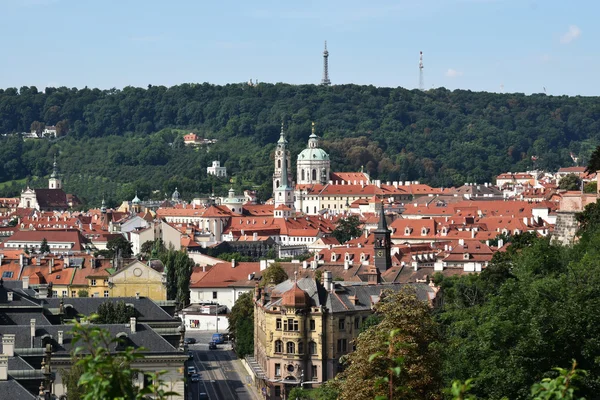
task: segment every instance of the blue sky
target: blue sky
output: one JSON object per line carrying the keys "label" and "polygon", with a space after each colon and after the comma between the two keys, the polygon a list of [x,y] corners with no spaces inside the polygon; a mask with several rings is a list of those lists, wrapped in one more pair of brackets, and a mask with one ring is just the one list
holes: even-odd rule
{"label": "blue sky", "polygon": [[330,77],[333,84],[350,83],[412,88],[419,87],[418,52],[424,51],[425,87],[461,88],[479,91],[540,93],[578,95],[600,95],[600,54],[598,50],[600,2],[571,0],[447,0],[297,1],[107,0],[0,0],[0,87],[19,87],[23,85],[116,88],[127,86],[172,85],[187,82],[231,83],[257,79],[264,82],[317,83],[321,80],[323,40],[328,40]]}

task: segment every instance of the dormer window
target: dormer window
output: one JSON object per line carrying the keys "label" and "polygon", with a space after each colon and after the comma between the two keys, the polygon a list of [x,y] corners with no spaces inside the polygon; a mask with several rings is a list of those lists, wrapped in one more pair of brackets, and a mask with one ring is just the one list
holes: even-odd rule
{"label": "dormer window", "polygon": [[350,261],[352,257],[351,254],[347,253],[345,253],[345,261]]}
{"label": "dormer window", "polygon": [[421,235],[423,236],[427,235],[428,231],[428,229],[424,227],[421,230]]}
{"label": "dormer window", "polygon": [[366,257],[364,253],[361,253],[360,256],[360,261],[362,262],[366,260]]}
{"label": "dormer window", "polygon": [[470,254],[468,253],[464,253],[463,258],[464,260],[468,260],[470,258]]}
{"label": "dormer window", "polygon": [[331,261],[334,262],[336,261],[337,257],[337,255],[336,254],[332,252],[331,255]]}
{"label": "dormer window", "polygon": [[408,227],[406,227],[404,231],[405,236],[406,235],[410,235],[411,231],[412,233],[412,228]]}

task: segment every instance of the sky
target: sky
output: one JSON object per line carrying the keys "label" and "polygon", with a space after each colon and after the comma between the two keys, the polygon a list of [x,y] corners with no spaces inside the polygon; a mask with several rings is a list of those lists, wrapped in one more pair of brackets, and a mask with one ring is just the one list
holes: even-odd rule
{"label": "sky", "polygon": [[194,82],[222,84],[253,80],[296,84],[319,83],[322,77],[323,47],[327,39],[329,54],[329,73],[332,84],[369,84],[377,86],[415,88],[419,86],[419,52],[424,51],[424,88],[442,87],[475,91],[541,93],[556,95],[600,95],[600,54],[598,50],[600,1],[592,0],[315,0],[276,1],[128,0],[0,0],[0,88],[34,86],[40,89],[50,86],[120,88],[127,86],[172,85]]}

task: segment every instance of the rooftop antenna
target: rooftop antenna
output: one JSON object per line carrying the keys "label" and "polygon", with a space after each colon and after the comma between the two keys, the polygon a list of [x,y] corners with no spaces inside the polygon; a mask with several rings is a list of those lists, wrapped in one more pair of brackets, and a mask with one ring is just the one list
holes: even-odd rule
{"label": "rooftop antenna", "polygon": [[321,85],[325,86],[329,86],[331,83],[329,78],[328,69],[328,58],[329,54],[327,48],[327,41],[325,41],[325,44],[323,54],[323,75],[321,83]]}
{"label": "rooftop antenna", "polygon": [[424,67],[423,62],[423,53],[424,52],[420,51],[419,64],[419,88],[422,92],[424,89],[424,80],[423,71]]}

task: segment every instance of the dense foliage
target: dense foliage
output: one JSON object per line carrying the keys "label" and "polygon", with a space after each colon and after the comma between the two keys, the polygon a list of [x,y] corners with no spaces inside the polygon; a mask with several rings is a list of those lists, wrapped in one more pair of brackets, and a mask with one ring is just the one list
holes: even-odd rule
{"label": "dense foliage", "polygon": [[289,278],[285,271],[277,261],[271,264],[264,270],[260,284],[261,286],[276,285],[283,282]]}
{"label": "dense foliage", "polygon": [[176,250],[170,249],[157,255],[164,265],[167,282],[167,299],[171,300],[175,300],[179,309],[186,307],[189,303],[190,297],[189,288],[192,271],[195,264],[188,254],[185,250]]}
{"label": "dense foliage", "polygon": [[107,301],[99,305],[97,312],[97,317],[92,321],[99,324],[122,324],[130,322],[130,318],[136,316],[136,310],[131,306],[126,305],[124,301],[121,300],[116,302]]}
{"label": "dense foliage", "polygon": [[339,219],[336,228],[332,231],[332,236],[338,240],[338,242],[342,244],[348,241],[361,235],[363,230],[360,227],[361,223],[359,217],[356,215],[352,215],[347,217],[343,217]]}
{"label": "dense foliage", "polygon": [[[438,186],[460,185],[465,182],[490,181],[496,173],[533,168],[532,156],[537,156],[535,167],[551,170],[571,164],[570,151],[585,163],[600,141],[600,101],[596,98],[537,95],[477,93],[462,90],[450,91],[443,88],[426,91],[351,85],[325,87],[312,85],[264,84],[252,87],[245,84],[213,85],[205,83],[116,90],[47,88],[42,93],[34,87],[0,89],[0,134],[41,129],[41,125],[56,125],[62,136],[57,139],[24,141],[18,136],[0,137],[0,182],[13,181],[0,187],[0,196],[17,194],[28,181],[35,186],[46,186],[43,177],[50,174],[53,154],[60,152],[59,167],[64,174],[66,190],[98,206],[103,196],[110,205],[133,198],[136,189],[142,198],[163,198],[177,187],[185,198],[211,193],[224,194],[228,183],[206,175],[206,168],[212,160],[220,159],[234,178],[235,190],[256,187],[263,199],[269,196],[272,167],[271,153],[278,137],[281,120],[285,120],[292,153],[297,154],[306,144],[312,120],[316,122],[317,132],[324,140],[321,146],[330,153],[334,170],[358,170],[362,167],[374,177],[386,180],[420,180]],[[191,130],[206,138],[219,140],[217,144],[196,149],[184,146],[182,135]]]}
{"label": "dense foliage", "polygon": [[253,291],[246,292],[239,296],[232,308],[229,317],[229,333],[235,343],[235,350],[238,357],[243,358],[254,353],[254,314]]}
{"label": "dense foliage", "polygon": [[549,376],[552,367],[569,365],[574,358],[582,368],[590,373],[581,381],[581,394],[592,399],[600,390],[600,367],[598,363],[600,327],[597,320],[600,313],[600,231],[598,204],[589,207],[578,217],[584,224],[578,242],[571,248],[553,244],[546,238],[528,238],[524,240],[515,240],[507,252],[496,253],[490,266],[479,275],[438,279],[444,294],[444,305],[437,317],[444,327],[444,362],[443,373],[446,380],[476,378],[473,393],[483,398],[499,399],[505,396],[511,399],[528,399],[532,383]]}

